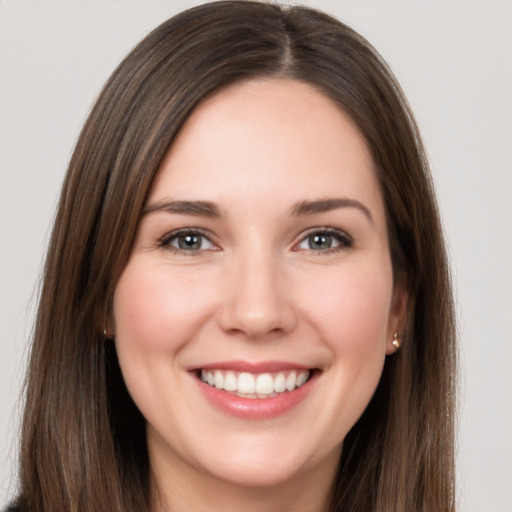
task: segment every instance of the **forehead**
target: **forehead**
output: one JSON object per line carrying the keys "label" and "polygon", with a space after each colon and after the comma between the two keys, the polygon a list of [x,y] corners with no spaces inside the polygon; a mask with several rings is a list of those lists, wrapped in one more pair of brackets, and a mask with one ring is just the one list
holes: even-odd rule
{"label": "forehead", "polygon": [[382,199],[371,156],[365,140],[351,118],[331,100],[309,84],[289,79],[253,79],[226,87],[205,100],[196,108],[180,130],[162,164],[153,186],[150,202],[172,197],[191,199],[206,199],[221,203],[244,197],[248,205],[253,196],[261,204],[267,198],[275,201],[277,194],[283,206],[296,200],[341,195],[368,202],[383,215]]}

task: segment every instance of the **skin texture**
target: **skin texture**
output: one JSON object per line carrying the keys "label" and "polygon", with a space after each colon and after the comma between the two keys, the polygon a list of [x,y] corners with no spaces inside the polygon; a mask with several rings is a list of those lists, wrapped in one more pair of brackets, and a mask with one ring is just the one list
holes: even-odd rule
{"label": "skin texture", "polygon": [[[377,385],[386,355],[393,352],[393,333],[400,328],[404,307],[403,294],[394,287],[382,197],[366,143],[348,116],[313,87],[294,80],[249,80],[227,87],[203,102],[187,120],[160,168],[142,217],[131,257],[116,288],[112,323],[122,372],[132,397],[148,422],[148,445],[158,505],[163,510],[211,510],[326,511],[330,489],[344,437],[363,412]],[[317,369],[305,399],[276,417],[250,419],[229,414],[212,404],[201,391],[199,380],[190,369],[233,359],[247,362],[282,361]],[[165,211],[157,208],[167,201],[206,201],[215,203],[220,217]],[[345,198],[355,202],[321,212],[298,215],[292,213],[299,202]],[[192,250],[180,249],[175,230],[201,231],[200,246]],[[321,233],[331,246],[316,246],[308,236]]]}

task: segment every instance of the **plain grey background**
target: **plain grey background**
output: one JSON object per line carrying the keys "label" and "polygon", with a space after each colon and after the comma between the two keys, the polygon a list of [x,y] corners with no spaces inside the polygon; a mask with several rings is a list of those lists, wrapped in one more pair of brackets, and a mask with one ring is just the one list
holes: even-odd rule
{"label": "plain grey background", "polygon": [[[451,255],[458,305],[462,374],[458,460],[459,508],[462,512],[512,512],[512,72],[512,1],[503,0],[400,0],[313,0],[301,2],[328,11],[358,30],[382,53],[397,75],[416,114],[425,141],[437,187]],[[94,1],[0,0],[0,485],[0,508],[13,493],[20,391],[37,292],[37,282],[60,185],[76,136],[95,97],[115,65],[149,30],[179,10],[201,2],[156,0]]]}

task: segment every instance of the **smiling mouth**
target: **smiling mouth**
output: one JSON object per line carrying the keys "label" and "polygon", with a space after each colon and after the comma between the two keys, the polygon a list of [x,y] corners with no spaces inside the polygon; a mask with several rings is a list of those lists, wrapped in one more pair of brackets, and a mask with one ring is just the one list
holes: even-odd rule
{"label": "smiling mouth", "polygon": [[314,370],[289,370],[285,371],[260,373],[256,374],[252,373],[218,369],[202,369],[197,371],[196,375],[205,383],[214,388],[225,391],[238,397],[252,399],[263,399],[277,397],[290,392],[304,385],[311,377]]}

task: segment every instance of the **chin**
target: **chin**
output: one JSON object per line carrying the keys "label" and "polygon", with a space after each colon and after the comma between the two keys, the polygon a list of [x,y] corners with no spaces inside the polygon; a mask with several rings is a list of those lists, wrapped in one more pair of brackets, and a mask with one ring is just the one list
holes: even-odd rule
{"label": "chin", "polygon": [[[339,458],[341,447],[337,446],[325,453],[325,449],[316,449],[312,446],[307,447],[307,439],[293,439],[293,434],[287,436],[298,442],[288,442],[281,436],[276,436],[270,431],[266,431],[248,439],[244,436],[234,440],[232,435],[228,444],[231,449],[219,445],[215,452],[203,453],[204,457],[202,462],[203,470],[211,474],[213,478],[237,486],[248,488],[263,488],[280,487],[292,482],[296,483],[314,470],[325,474],[335,472]],[[320,468],[326,469],[325,473]]]}
{"label": "chin", "polygon": [[305,472],[305,468],[299,464],[291,464],[286,461],[276,461],[275,457],[271,460],[260,461],[252,460],[244,460],[237,462],[230,463],[226,461],[216,467],[211,473],[216,479],[221,480],[229,484],[246,488],[267,488],[276,487],[284,485],[288,482],[295,481],[298,476]]}

